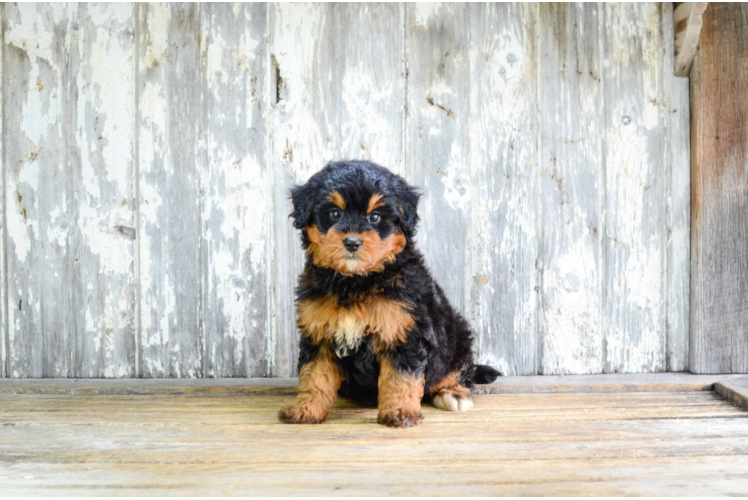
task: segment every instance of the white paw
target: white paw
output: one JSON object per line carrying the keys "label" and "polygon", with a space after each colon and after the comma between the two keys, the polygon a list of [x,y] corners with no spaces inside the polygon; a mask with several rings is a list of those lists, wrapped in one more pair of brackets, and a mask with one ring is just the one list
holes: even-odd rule
{"label": "white paw", "polygon": [[461,411],[466,411],[473,407],[473,403],[472,396],[465,396],[464,394],[447,391],[441,391],[431,399],[435,407],[448,411],[460,412]]}

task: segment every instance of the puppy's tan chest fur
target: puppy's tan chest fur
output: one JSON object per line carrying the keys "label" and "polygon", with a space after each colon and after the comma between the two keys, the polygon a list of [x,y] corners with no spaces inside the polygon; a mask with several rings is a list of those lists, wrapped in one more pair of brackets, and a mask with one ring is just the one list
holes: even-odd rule
{"label": "puppy's tan chest fur", "polygon": [[340,306],[336,297],[327,297],[319,299],[300,301],[297,307],[298,323],[302,333],[318,345],[330,341],[335,347],[337,356],[344,356],[359,343],[364,336],[371,335],[383,346],[394,346],[404,341],[414,324],[414,319],[407,304],[378,295],[373,295],[348,307]]}
{"label": "puppy's tan chest fur", "polygon": [[368,326],[361,317],[352,310],[348,310],[340,313],[335,323],[329,325],[329,330],[332,335],[332,341],[337,357],[345,357],[349,352],[355,348],[364,336]]}

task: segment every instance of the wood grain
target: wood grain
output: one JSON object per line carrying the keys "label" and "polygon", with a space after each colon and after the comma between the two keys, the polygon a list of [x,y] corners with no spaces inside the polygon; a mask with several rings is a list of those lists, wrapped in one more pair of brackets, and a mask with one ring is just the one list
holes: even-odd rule
{"label": "wood grain", "polygon": [[198,16],[199,4],[153,4],[139,4],[138,99],[138,198],[139,229],[138,250],[139,272],[140,360],[139,375],[150,377],[197,377],[203,375],[202,364],[200,261],[201,230],[200,189],[201,164],[198,148],[201,130],[201,77]]}
{"label": "wood grain", "polygon": [[[72,42],[67,56],[71,86],[69,151],[68,155],[72,186],[69,238],[73,249],[73,282],[74,310],[70,312],[75,330],[75,345],[68,345],[76,360],[70,371],[77,377],[131,377],[135,375],[135,355],[137,323],[135,312],[136,288],[135,269],[136,211],[133,144],[133,102],[134,12],[132,3],[115,4],[81,4],[69,7],[70,38]],[[56,285],[65,288],[70,284],[61,282]]]}
{"label": "wood grain", "polygon": [[[3,195],[2,297],[0,377],[230,377],[295,375],[298,337],[293,311],[294,287],[303,263],[298,234],[289,221],[289,190],[335,158],[371,159],[399,173],[423,190],[419,243],[437,280],[475,328],[477,358],[507,374],[645,372],[688,369],[689,255],[688,90],[674,77],[672,5],[369,4],[249,5],[167,4],[15,5],[2,6]],[[743,325],[746,291],[741,286],[740,238],[713,262],[739,262],[720,267],[736,305],[714,299],[717,324]],[[738,370],[748,354],[719,354],[740,347],[745,338],[726,336],[717,350],[698,347],[694,359],[710,356],[729,359],[708,370]],[[741,209],[740,183],[732,183],[728,201]],[[698,324],[713,320],[697,309]],[[746,222],[735,215],[736,235]],[[712,272],[708,257],[700,273]]]}
{"label": "wood grain", "polygon": [[[685,78],[671,78],[672,85],[667,84],[668,77],[666,72],[665,96],[665,112],[669,112],[670,120],[668,125],[670,139],[669,160],[665,162],[669,172],[667,182],[667,316],[667,371],[687,371],[689,364],[690,286],[690,235],[691,201],[690,191],[691,181],[689,80]],[[663,37],[666,44],[664,66],[666,69],[673,50],[670,49],[671,31],[673,27],[668,23],[663,23]],[[663,5],[663,19],[669,19],[670,3]]]}
{"label": "wood grain", "polygon": [[[0,394],[112,395],[173,395],[196,396],[208,395],[217,396],[261,394],[268,395],[295,395],[298,378],[217,378],[195,379],[19,379],[10,378],[0,381]],[[472,391],[476,394],[519,394],[560,393],[679,392],[708,391],[713,389],[716,383],[742,378],[742,375],[698,375],[687,373],[647,373],[636,374],[571,375],[561,376],[544,375],[528,376],[506,376],[498,378],[494,383],[476,386]]]}
{"label": "wood grain", "polygon": [[596,4],[543,4],[540,9],[539,30],[540,34],[539,91],[539,177],[542,253],[542,278],[540,320],[541,349],[540,374],[599,373],[604,369],[602,312],[603,306],[603,244],[605,191],[602,135],[597,132],[603,122],[602,55],[600,44],[601,6]]}
{"label": "wood grain", "polygon": [[[9,377],[7,368],[8,358],[7,354],[9,345],[7,322],[7,292],[6,259],[7,233],[5,212],[6,208],[5,198],[6,194],[5,187],[6,183],[4,146],[3,142],[4,117],[2,109],[4,82],[3,76],[4,56],[4,42],[0,41],[0,180],[2,203],[0,210],[0,228],[2,236],[0,240],[0,359],[0,378]],[[4,19],[4,6],[0,5],[0,26],[5,26]]]}
{"label": "wood grain", "polygon": [[277,422],[277,407],[292,400],[292,396],[228,396],[217,391],[196,397],[165,395],[132,396],[0,395],[0,422],[4,428],[0,449],[0,487],[4,493],[45,494],[183,494],[187,493],[265,495],[317,494],[322,495],[357,494],[384,495],[551,494],[740,494],[748,481],[748,439],[745,435],[746,413],[709,391],[674,393],[477,395],[475,409],[457,414],[424,406],[425,421],[417,428],[395,430],[376,424],[376,409],[361,408],[341,399],[324,425],[295,427]]}
{"label": "wood grain", "polygon": [[622,372],[663,371],[666,367],[666,192],[667,178],[662,173],[666,164],[669,144],[666,127],[660,126],[670,114],[664,107],[665,80],[671,77],[671,69],[664,64],[663,9],[660,4],[605,4],[604,11],[602,83],[605,103],[603,156],[605,164],[605,262],[605,373]]}
{"label": "wood grain", "polygon": [[270,110],[270,161],[274,174],[273,209],[274,213],[273,276],[274,300],[270,335],[273,357],[270,374],[274,376],[296,375],[298,335],[293,311],[294,289],[304,261],[299,236],[288,218],[291,208],[288,198],[291,186],[304,181],[330,161],[341,159],[370,159],[400,173],[403,169],[403,109],[405,85],[402,55],[402,8],[394,4],[307,5],[273,4],[269,6],[269,49],[276,73],[275,92],[271,88],[271,97],[276,99]]}
{"label": "wood grain", "polygon": [[470,6],[470,136],[471,202],[470,226],[470,318],[477,333],[477,357],[479,361],[496,367],[506,375],[524,375],[536,373],[538,360],[537,300],[538,272],[538,183],[537,154],[538,141],[537,92],[537,4],[475,4]]}
{"label": "wood grain", "polygon": [[745,4],[711,3],[705,14],[700,44],[691,73],[691,175],[692,179],[691,272],[691,336],[690,369],[697,373],[748,373],[748,236],[748,177],[746,173],[748,154],[748,104],[745,99],[748,88],[748,8]]}
{"label": "wood grain", "polygon": [[72,98],[66,46],[70,39],[68,6],[64,4],[5,4],[3,12],[4,34],[4,139],[7,248],[8,372],[13,377],[64,377],[73,375],[75,355],[75,327],[74,268],[75,249],[71,248],[73,181],[68,144],[71,139]]}
{"label": "wood grain", "polygon": [[740,377],[721,381],[715,384],[714,391],[727,400],[740,407],[748,411],[748,377]]}
{"label": "wood grain", "polygon": [[271,233],[269,204],[263,202],[270,189],[270,175],[266,162],[267,64],[266,5],[203,4],[200,13],[202,126],[200,184],[202,215],[201,241],[202,281],[202,327],[204,337],[203,374],[207,377],[255,377],[269,375],[268,342],[268,310],[272,291],[268,277],[269,253],[267,243]]}
{"label": "wood grain", "polygon": [[407,5],[405,42],[407,47],[408,82],[406,136],[407,143],[405,161],[408,171],[407,180],[420,187],[423,195],[419,203],[420,228],[416,239],[436,280],[444,290],[449,302],[463,314],[468,310],[466,287],[470,279],[469,265],[470,249],[468,245],[472,196],[469,163],[469,130],[468,126],[469,70],[469,4],[436,3]]}

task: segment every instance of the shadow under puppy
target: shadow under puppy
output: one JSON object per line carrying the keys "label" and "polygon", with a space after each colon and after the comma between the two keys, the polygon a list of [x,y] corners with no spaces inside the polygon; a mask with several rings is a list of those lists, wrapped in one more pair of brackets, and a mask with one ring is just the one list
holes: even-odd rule
{"label": "shadow under puppy", "polygon": [[338,394],[365,404],[378,404],[378,421],[389,426],[402,427],[415,425],[422,419],[421,400],[428,395],[436,407],[452,411],[464,411],[474,406],[470,388],[476,383],[491,383],[500,373],[492,368],[474,364],[472,352],[473,336],[467,322],[449,303],[443,291],[431,276],[413,240],[418,220],[417,209],[419,194],[400,177],[373,163],[364,161],[332,162],[305,183],[292,189],[294,227],[300,230],[307,259],[297,289],[297,318],[300,331],[299,386],[296,401],[280,410],[279,418],[286,423],[319,423],[325,420]]}

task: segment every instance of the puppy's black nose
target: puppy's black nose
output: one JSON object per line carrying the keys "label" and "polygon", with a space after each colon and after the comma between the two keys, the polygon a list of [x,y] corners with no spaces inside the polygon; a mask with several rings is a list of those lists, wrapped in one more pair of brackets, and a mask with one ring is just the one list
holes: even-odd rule
{"label": "puppy's black nose", "polygon": [[350,252],[354,252],[360,247],[362,243],[360,239],[356,237],[346,237],[343,242],[345,248]]}

